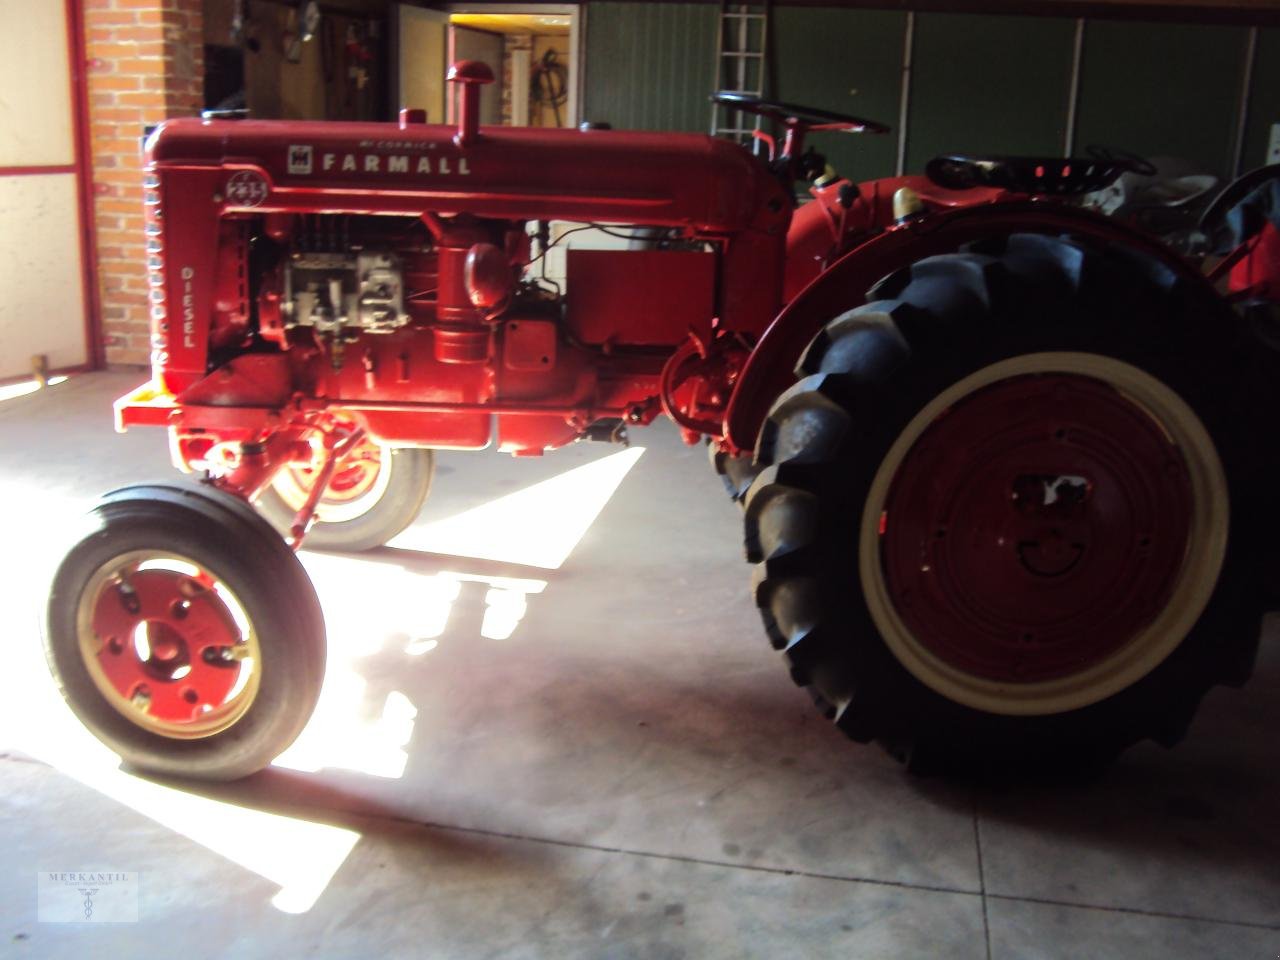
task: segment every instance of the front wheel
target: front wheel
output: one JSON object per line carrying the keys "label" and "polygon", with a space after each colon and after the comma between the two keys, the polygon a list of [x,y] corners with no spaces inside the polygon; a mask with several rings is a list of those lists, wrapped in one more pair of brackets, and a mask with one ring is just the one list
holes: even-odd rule
{"label": "front wheel", "polygon": [[1020,234],[953,255],[929,258],[882,281],[868,304],[835,320],[818,336],[801,362],[802,380],[778,401],[762,434],[757,462],[766,467],[746,497],[747,548],[756,566],[756,596],[771,638],[832,718],[856,740],[878,740],[919,769],[968,770],[1093,765],[1143,737],[1176,743],[1210,685],[1243,682],[1250,672],[1266,602],[1256,577],[1260,518],[1269,514],[1252,452],[1259,439],[1258,383],[1246,384],[1249,352],[1240,325],[1214,298],[1185,289],[1167,269],[1127,253],[1062,239]]}
{"label": "front wheel", "polygon": [[[310,548],[358,552],[381,546],[406,529],[419,514],[428,495],[434,472],[434,454],[430,449],[394,448],[365,439],[340,459],[316,508],[315,518],[304,543]],[[319,452],[315,463],[302,465],[286,464],[256,500],[258,511],[283,535],[288,536],[296,514],[305,504],[320,471]]]}
{"label": "front wheel", "polygon": [[97,527],[71,549],[55,575],[47,610],[45,647],[48,664],[68,705],[86,727],[131,766],[160,774],[216,780],[238,779],[266,766],[292,743],[312,713],[323,681],[326,648],[323,621],[315,591],[295,555],[261,518],[226,494],[164,486],[129,487],[106,496],[93,513]]}

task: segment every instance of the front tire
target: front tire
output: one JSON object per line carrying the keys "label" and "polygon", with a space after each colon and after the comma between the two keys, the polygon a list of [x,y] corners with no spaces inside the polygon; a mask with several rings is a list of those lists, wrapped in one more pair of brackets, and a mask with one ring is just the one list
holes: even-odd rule
{"label": "front tire", "polygon": [[326,648],[323,620],[314,588],[294,554],[261,518],[226,494],[165,486],[129,487],[106,496],[92,512],[97,527],[72,548],[56,572],[47,606],[45,657],[65,700],[84,725],[130,766],[159,774],[214,780],[235,780],[265,767],[294,741],[312,714],[323,680]]}
{"label": "front tire", "polygon": [[1267,513],[1255,459],[1258,385],[1240,382],[1250,365],[1241,325],[1215,298],[1184,287],[1168,269],[1130,253],[1044,236],[1016,235],[954,255],[929,258],[882,281],[868,304],[834,320],[813,342],[800,364],[801,381],[778,400],[761,435],[756,461],[765,468],[746,497],[746,540],[767,633],[829,716],[857,741],[878,740],[918,770],[1060,768],[1102,762],[1142,738],[1177,743],[1205,691],[1216,683],[1242,683],[1251,671],[1265,599],[1257,581],[1258,519]]}

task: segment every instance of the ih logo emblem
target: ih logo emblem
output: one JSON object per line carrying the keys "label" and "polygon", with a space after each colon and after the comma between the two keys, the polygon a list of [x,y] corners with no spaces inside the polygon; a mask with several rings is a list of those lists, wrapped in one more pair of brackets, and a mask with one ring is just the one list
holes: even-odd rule
{"label": "ih logo emblem", "polygon": [[243,170],[236,173],[228,180],[225,193],[228,204],[241,207],[250,207],[259,205],[266,199],[270,191],[266,181],[258,172]]}
{"label": "ih logo emblem", "polygon": [[290,145],[288,153],[288,174],[310,175],[313,169],[313,147],[309,145]]}

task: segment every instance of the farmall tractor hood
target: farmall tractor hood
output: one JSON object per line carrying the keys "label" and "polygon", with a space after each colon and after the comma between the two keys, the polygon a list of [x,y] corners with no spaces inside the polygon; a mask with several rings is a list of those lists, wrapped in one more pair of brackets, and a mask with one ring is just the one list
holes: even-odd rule
{"label": "farmall tractor hood", "polygon": [[702,231],[731,232],[750,227],[766,204],[776,211],[786,197],[781,184],[739,146],[702,135],[485,127],[463,147],[452,125],[177,119],[162,124],[146,142],[147,161],[160,167],[215,166],[245,171],[245,176],[228,181],[227,206],[291,210],[304,199],[311,210],[325,194],[343,197],[342,209],[349,211],[352,193],[369,194],[371,212],[415,214],[428,207],[441,213],[528,219],[572,219],[580,206],[583,219],[628,223],[692,226]]}

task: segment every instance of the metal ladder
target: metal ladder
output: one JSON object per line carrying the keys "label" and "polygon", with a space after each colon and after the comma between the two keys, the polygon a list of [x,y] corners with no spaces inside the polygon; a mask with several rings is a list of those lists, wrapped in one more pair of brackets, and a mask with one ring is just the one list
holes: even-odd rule
{"label": "metal ladder", "polygon": [[[715,89],[762,97],[766,78],[766,52],[768,18],[765,6],[741,3],[729,5],[722,2],[717,34],[715,64],[717,73]],[[726,137],[741,143],[752,143],[754,131],[760,128],[762,118],[713,103],[710,128],[711,135]],[[727,116],[734,118],[735,125],[730,125]],[[741,126],[749,118],[752,126]]]}

